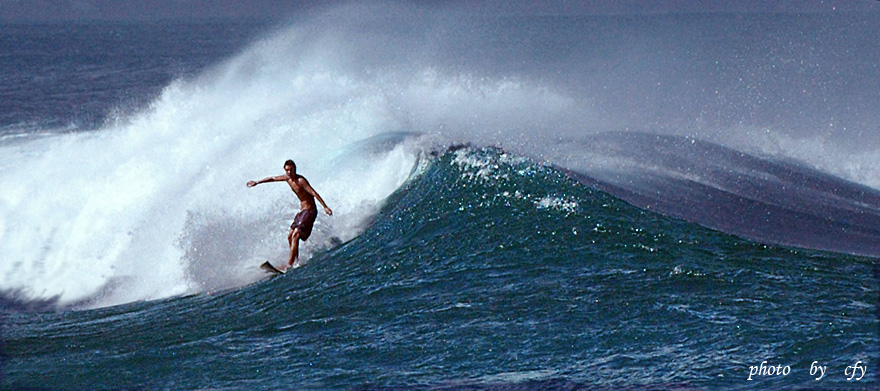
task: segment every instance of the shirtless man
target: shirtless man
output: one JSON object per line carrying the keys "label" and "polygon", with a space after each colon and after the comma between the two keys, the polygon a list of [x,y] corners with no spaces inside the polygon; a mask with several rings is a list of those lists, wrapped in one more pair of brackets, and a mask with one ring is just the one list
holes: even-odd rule
{"label": "shirtless man", "polygon": [[306,241],[311,233],[313,225],[317,216],[317,208],[315,202],[316,197],[324,208],[326,215],[332,215],[332,211],[326,204],[319,194],[313,189],[307,180],[303,176],[296,174],[296,164],[291,160],[287,160],[283,167],[286,174],[277,176],[264,178],[257,181],[248,181],[247,186],[252,187],[262,183],[284,181],[288,183],[291,189],[297,196],[301,203],[301,210],[296,216],[288,234],[288,240],[290,247],[290,252],[287,264],[284,268],[278,270],[284,271],[293,266],[295,261],[298,257],[299,240]]}

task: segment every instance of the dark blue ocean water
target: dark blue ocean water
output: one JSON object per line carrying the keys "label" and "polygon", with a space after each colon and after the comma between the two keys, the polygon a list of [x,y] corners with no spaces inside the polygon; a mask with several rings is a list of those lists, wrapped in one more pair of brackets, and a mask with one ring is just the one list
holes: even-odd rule
{"label": "dark blue ocean water", "polygon": [[255,22],[195,23],[158,22],[137,24],[129,23],[12,24],[1,26],[0,43],[4,49],[2,54],[2,83],[5,87],[0,100],[0,130],[8,132],[18,129],[55,128],[96,128],[114,117],[140,108],[156,98],[162,88],[175,79],[193,75],[223,58],[233,54],[267,25]]}
{"label": "dark blue ocean water", "polygon": [[[878,28],[860,15],[712,15],[483,19],[475,24],[459,14],[406,13],[405,22],[345,9],[295,20],[288,29],[254,22],[1,26],[3,85],[0,121],[0,290],[3,296],[0,384],[5,389],[429,389],[870,389],[878,386],[880,195],[871,147],[857,149],[836,137],[872,132],[878,76],[868,73],[877,50],[828,58],[846,38],[863,39]],[[281,162],[292,156],[335,213],[319,216],[314,235],[304,246],[306,265],[274,279],[260,273],[259,263],[284,259],[286,228],[298,206],[282,185],[246,189],[246,181],[280,173]],[[729,97],[749,91],[756,100],[822,85],[829,105],[801,95],[789,98],[816,107],[807,116],[791,115],[784,100],[748,111],[674,93],[727,83],[777,62],[791,68],[750,89],[732,84]],[[810,117],[842,108],[839,133],[822,133],[826,144],[817,151]],[[677,113],[621,115],[621,107],[658,102],[663,108],[678,101],[684,112],[703,112],[701,119]],[[796,34],[786,28],[803,23],[850,34],[842,38]],[[678,72],[681,52],[702,58],[696,67],[721,67],[691,76]],[[840,94],[827,85],[841,80],[864,85]],[[755,24],[767,27],[767,37],[741,40]],[[646,43],[692,37],[694,30],[707,32],[699,37],[659,47]],[[667,90],[654,84],[686,82],[694,83]],[[823,61],[794,65],[818,52]],[[724,68],[730,52],[743,63]],[[779,115],[779,126],[755,119]],[[604,84],[615,92],[585,93]],[[839,66],[825,81],[824,65]],[[669,130],[684,120],[689,131]]]}

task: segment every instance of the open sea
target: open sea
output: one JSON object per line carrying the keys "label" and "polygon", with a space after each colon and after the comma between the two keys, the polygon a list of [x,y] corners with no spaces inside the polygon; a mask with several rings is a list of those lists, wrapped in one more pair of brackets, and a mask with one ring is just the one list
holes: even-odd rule
{"label": "open sea", "polygon": [[[305,12],[281,24],[258,21],[0,24],[0,389],[275,390],[670,390],[880,389],[880,137],[880,13],[736,13],[589,15],[480,15],[448,5],[391,5],[338,5]],[[284,160],[291,158],[335,213],[319,215],[312,237],[300,247],[303,266],[275,278],[258,269],[266,259],[279,266],[287,257],[286,235],[299,203],[284,183],[245,187],[247,181],[281,174]]]}

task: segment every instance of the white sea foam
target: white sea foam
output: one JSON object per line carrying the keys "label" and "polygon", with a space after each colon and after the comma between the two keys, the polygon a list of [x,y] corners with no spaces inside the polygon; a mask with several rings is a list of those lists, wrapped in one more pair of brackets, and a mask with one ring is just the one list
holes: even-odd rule
{"label": "white sea foam", "polygon": [[57,298],[62,305],[102,306],[240,286],[262,278],[257,265],[268,259],[281,264],[287,253],[286,232],[299,203],[284,184],[265,184],[248,190],[246,181],[282,173],[282,163],[290,157],[334,211],[334,216],[319,215],[314,235],[303,248],[302,257],[307,260],[314,251],[357,236],[381,202],[404,182],[417,163],[420,149],[413,133],[386,140],[388,132],[407,130],[434,134],[436,140],[457,139],[476,128],[485,131],[487,142],[501,140],[503,128],[525,120],[540,121],[553,115],[524,115],[526,107],[558,108],[567,99],[538,85],[510,79],[484,79],[465,74],[445,75],[433,69],[383,71],[369,77],[347,66],[346,49],[332,33],[318,37],[307,26],[285,30],[252,45],[241,54],[191,80],[171,83],[147,110],[94,132],[57,135],[0,144],[0,284],[0,290],[17,291],[34,300]]}

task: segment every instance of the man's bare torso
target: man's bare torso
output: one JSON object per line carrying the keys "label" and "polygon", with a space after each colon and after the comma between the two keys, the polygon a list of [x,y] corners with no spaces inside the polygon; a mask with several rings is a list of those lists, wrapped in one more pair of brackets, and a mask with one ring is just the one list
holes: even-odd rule
{"label": "man's bare torso", "polygon": [[293,178],[289,177],[285,180],[301,202],[301,210],[310,209],[316,209],[315,198],[306,190],[308,183],[305,178],[299,175],[294,175]]}

